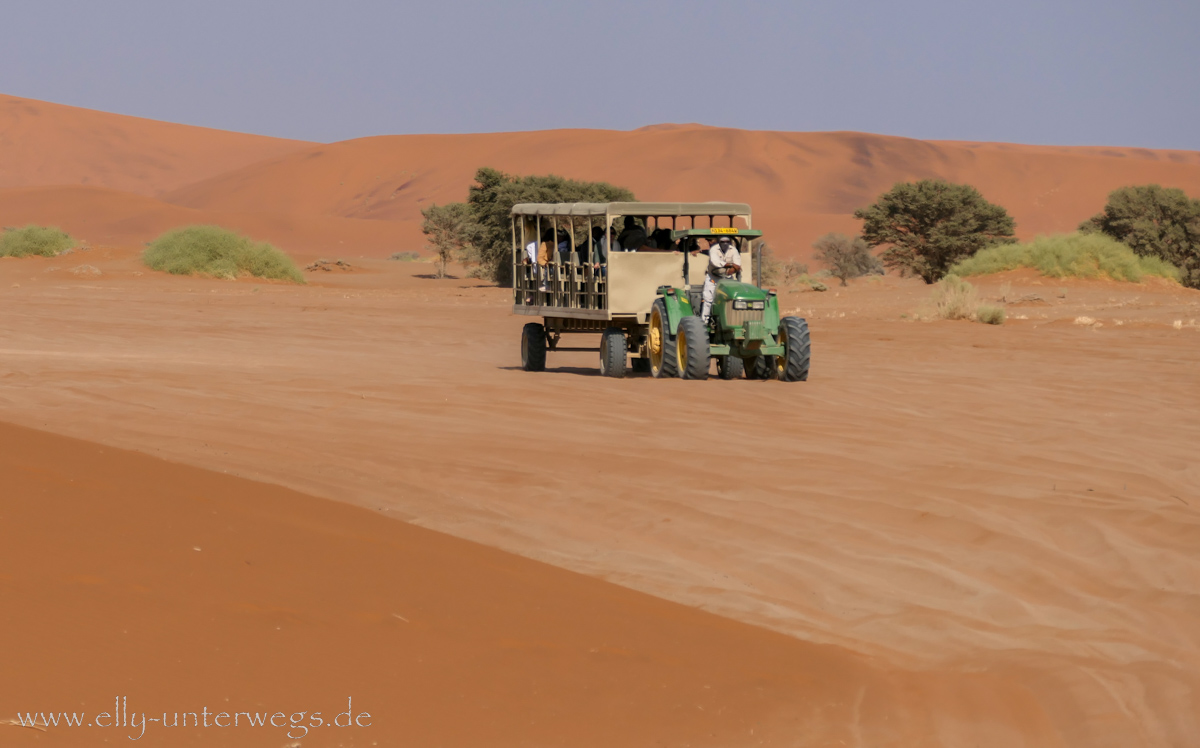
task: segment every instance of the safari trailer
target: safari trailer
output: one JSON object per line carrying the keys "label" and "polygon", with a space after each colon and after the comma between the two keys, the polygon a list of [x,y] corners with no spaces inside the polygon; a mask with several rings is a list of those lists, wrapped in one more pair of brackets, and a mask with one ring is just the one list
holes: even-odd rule
{"label": "safari trailer", "polygon": [[[802,318],[780,318],[775,292],[761,289],[761,232],[752,229],[750,205],[724,202],[690,203],[617,202],[613,203],[532,203],[515,205],[512,210],[513,314],[542,318],[523,325],[520,360],[525,371],[544,371],[548,354],[563,351],[599,351],[601,375],[622,378],[629,368],[658,377],[707,378],[713,358],[721,378],[777,378],[787,382],[807,379],[810,353],[807,323]],[[734,240],[743,258],[743,274],[757,281],[720,280],[709,325],[700,320],[700,296],[709,262],[703,243],[724,237]],[[617,226],[632,217],[648,237],[656,237],[659,245],[616,251]],[[563,345],[564,335],[600,334],[599,348]],[[597,232],[607,249],[606,256],[597,252]],[[541,250],[543,241],[550,241],[551,251]],[[562,238],[567,252],[558,252]]]}

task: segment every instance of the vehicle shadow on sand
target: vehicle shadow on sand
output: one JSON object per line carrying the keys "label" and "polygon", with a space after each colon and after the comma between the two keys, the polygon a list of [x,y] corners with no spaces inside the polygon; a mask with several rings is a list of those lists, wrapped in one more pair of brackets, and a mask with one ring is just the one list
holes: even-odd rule
{"label": "vehicle shadow on sand", "polygon": [[[583,367],[548,367],[541,373],[550,374],[567,374],[592,377],[600,377],[601,375],[598,368]],[[626,371],[625,378],[649,377],[649,373]],[[524,371],[522,366],[506,366],[496,367],[499,369],[509,371]]]}

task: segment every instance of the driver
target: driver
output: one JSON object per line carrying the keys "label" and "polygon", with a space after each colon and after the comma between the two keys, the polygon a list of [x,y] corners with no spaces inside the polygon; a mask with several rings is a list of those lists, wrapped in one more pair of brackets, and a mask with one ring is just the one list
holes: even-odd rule
{"label": "driver", "polygon": [[740,279],[741,269],[740,252],[729,236],[722,235],[715,243],[710,244],[708,252],[709,260],[703,289],[702,317],[706,325],[709,320],[714,299],[716,282],[722,279]]}

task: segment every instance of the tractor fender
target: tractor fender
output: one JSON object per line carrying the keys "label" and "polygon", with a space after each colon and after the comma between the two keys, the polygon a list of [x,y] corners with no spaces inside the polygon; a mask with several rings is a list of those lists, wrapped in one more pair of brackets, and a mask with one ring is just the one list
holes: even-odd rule
{"label": "tractor fender", "polygon": [[672,289],[662,293],[670,329],[672,336],[677,334],[680,320],[687,316],[695,316],[690,302],[684,293],[676,289]]}

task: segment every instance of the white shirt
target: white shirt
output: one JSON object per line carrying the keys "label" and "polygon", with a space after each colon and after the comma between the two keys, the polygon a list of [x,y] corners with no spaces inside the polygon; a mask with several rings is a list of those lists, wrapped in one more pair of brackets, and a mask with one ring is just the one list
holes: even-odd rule
{"label": "white shirt", "polygon": [[708,274],[713,276],[728,277],[713,271],[719,270],[731,265],[741,266],[740,252],[731,242],[728,249],[722,251],[720,243],[716,243],[710,247],[708,251],[709,259]]}
{"label": "white shirt", "polygon": [[538,260],[538,242],[535,240],[526,245],[525,250],[527,256],[531,264],[537,264]]}

